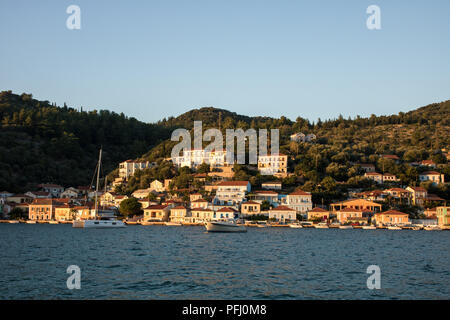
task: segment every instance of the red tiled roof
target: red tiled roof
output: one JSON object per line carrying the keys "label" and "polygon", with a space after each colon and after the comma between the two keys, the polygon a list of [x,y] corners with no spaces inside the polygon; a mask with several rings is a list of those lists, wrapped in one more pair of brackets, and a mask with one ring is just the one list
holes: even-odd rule
{"label": "red tiled roof", "polygon": [[211,212],[214,210],[202,208],[194,208],[190,210],[193,211],[198,211],[207,212]]}
{"label": "red tiled roof", "polygon": [[420,174],[421,175],[440,175],[440,173],[435,171],[427,171]]}
{"label": "red tiled roof", "polygon": [[295,191],[289,194],[290,195],[311,195],[311,193],[303,191],[303,190],[302,190],[299,189]]}
{"label": "red tiled roof", "polygon": [[224,181],[220,183],[219,182],[218,186],[247,186],[249,183],[249,181]]}
{"label": "red tiled roof", "polygon": [[294,209],[290,208],[286,206],[277,206],[277,207],[271,210],[272,211],[297,211]]}
{"label": "red tiled roof", "polygon": [[207,204],[208,201],[204,199],[200,198],[202,199],[197,199],[192,201],[192,203],[205,203],[206,202]]}
{"label": "red tiled roof", "polygon": [[254,205],[260,205],[260,203],[253,201],[248,201],[241,204],[244,205],[249,204]]}
{"label": "red tiled roof", "polygon": [[270,190],[257,190],[259,191],[254,191],[253,194],[267,194],[278,195],[278,193]]}
{"label": "red tiled roof", "polygon": [[316,207],[311,210],[308,211],[310,212],[328,212],[328,211],[319,207]]}
{"label": "red tiled roof", "polygon": [[233,209],[228,207],[224,207],[218,210],[216,211],[219,212],[237,212]]}
{"label": "red tiled roof", "polygon": [[403,213],[399,211],[395,210],[389,210],[384,212],[378,213],[374,214],[376,215],[408,215],[407,213]]}
{"label": "red tiled roof", "polygon": [[164,209],[168,207],[168,205],[152,205],[148,207],[143,210],[160,210]]}
{"label": "red tiled roof", "polygon": [[172,210],[176,210],[185,209],[183,210],[187,209],[183,206],[177,206],[171,209]]}

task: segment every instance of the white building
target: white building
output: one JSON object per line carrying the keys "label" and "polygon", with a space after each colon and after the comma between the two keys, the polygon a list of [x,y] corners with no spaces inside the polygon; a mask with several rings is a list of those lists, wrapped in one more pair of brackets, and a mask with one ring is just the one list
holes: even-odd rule
{"label": "white building", "polygon": [[432,181],[435,184],[444,183],[445,181],[444,174],[440,174],[439,172],[433,171],[429,171],[419,174],[419,178],[420,182]]}
{"label": "white building", "polygon": [[259,172],[263,175],[274,175],[284,177],[287,175],[287,155],[281,154],[276,155],[272,155],[260,156],[258,158],[258,168]]}
{"label": "white building", "polygon": [[289,208],[293,209],[298,213],[306,213],[310,210],[312,210],[312,197],[311,193],[300,190],[297,190],[287,195],[286,200],[286,204]]}
{"label": "white building", "polygon": [[54,198],[60,198],[62,192],[64,192],[64,187],[61,186],[56,184],[41,184],[37,186],[43,191],[50,193]]}
{"label": "white building", "polygon": [[192,150],[183,150],[183,155],[172,158],[172,163],[178,167],[184,167],[195,168],[204,163],[209,164],[211,168],[227,165],[226,158],[226,151],[214,151],[208,152],[203,149],[194,149]]}
{"label": "white building", "polygon": [[297,220],[296,219],[296,210],[286,206],[279,206],[269,211],[269,219],[273,219],[280,222],[291,221]]}
{"label": "white building", "polygon": [[224,181],[219,184],[214,200],[214,204],[232,205],[241,203],[246,197],[246,193],[251,191],[251,186],[249,181]]}
{"label": "white building", "polygon": [[141,170],[148,168],[154,167],[157,163],[146,161],[138,161],[128,160],[121,163],[120,162],[119,169],[119,177],[128,180],[129,177],[134,175],[136,171]]}

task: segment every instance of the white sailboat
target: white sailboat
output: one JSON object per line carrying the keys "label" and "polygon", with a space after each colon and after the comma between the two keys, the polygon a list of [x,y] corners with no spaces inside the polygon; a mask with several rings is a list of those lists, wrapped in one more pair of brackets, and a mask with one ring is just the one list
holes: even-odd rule
{"label": "white sailboat", "polygon": [[78,228],[122,228],[126,225],[121,221],[118,220],[111,216],[107,217],[99,215],[98,206],[98,192],[100,171],[101,165],[102,149],[100,149],[98,166],[97,167],[97,175],[95,197],[95,220],[74,220],[71,227]]}

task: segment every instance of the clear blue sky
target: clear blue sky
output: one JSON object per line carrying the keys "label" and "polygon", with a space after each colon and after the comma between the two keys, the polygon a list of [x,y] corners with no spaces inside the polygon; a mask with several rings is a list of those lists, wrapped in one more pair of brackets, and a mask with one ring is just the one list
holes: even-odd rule
{"label": "clear blue sky", "polygon": [[[107,108],[149,122],[180,114],[193,108],[213,106],[248,115],[283,116],[293,119],[300,115],[311,120],[334,118],[341,114],[347,116],[396,113],[431,103],[450,99],[450,0],[418,1],[345,0],[321,1],[206,0],[178,1],[130,1],[44,0],[40,1],[2,0],[0,4],[0,90],[32,93],[36,98],[87,109]],[[371,3],[381,7],[381,30],[371,31],[366,28],[366,9]],[[81,30],[67,30],[66,25],[66,9],[71,3],[81,7]]]}

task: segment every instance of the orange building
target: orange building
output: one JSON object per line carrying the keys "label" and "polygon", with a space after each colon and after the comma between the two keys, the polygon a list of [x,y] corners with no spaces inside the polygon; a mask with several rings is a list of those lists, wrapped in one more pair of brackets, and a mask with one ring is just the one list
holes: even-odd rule
{"label": "orange building", "polygon": [[382,209],[382,205],[374,202],[362,199],[356,199],[352,200],[348,200],[331,204],[330,206],[332,210],[333,211],[337,211],[341,210],[345,208],[349,208],[358,210],[363,211],[377,212],[381,212]]}
{"label": "orange building", "polygon": [[384,211],[386,212],[377,213],[374,215],[377,226],[378,225],[383,224],[381,225],[400,224],[406,224],[409,222],[409,218],[408,214],[404,213],[394,210]]}

